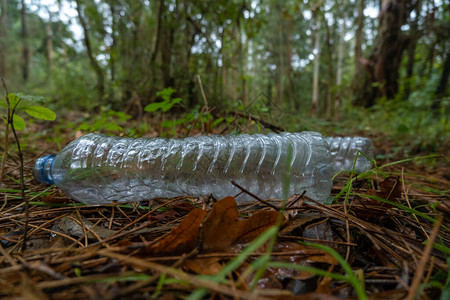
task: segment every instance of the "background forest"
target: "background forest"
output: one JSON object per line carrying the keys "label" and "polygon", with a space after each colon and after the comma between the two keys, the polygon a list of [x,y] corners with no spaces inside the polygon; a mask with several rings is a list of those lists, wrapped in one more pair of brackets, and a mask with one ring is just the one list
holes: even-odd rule
{"label": "background forest", "polygon": [[[339,128],[349,128],[354,131],[383,132],[409,145],[413,151],[428,150],[437,151],[445,141],[448,131],[450,52],[450,9],[448,1],[430,0],[337,1],[253,0],[213,1],[193,0],[1,0],[0,69],[10,91],[36,96],[31,99],[55,111],[60,119],[68,110],[84,112],[87,120],[109,116],[95,126],[88,122],[74,124],[85,130],[98,130],[115,117],[117,123],[124,122],[131,116],[140,120],[153,116],[146,111],[169,110],[179,115],[198,115],[205,104],[215,108],[209,120],[224,121],[219,116],[221,112],[237,112],[258,117],[289,130],[318,129],[339,132]],[[180,117],[164,122],[165,117],[157,119],[170,128],[190,120]],[[162,101],[170,106],[147,106]]]}

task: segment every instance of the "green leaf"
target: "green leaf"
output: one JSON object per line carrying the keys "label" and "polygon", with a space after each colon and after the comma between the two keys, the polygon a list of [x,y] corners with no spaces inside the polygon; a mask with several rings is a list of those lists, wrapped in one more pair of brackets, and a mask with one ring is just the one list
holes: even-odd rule
{"label": "green leaf", "polygon": [[105,124],[105,129],[111,131],[120,131],[124,129],[120,126],[114,123],[107,123],[109,124]]}
{"label": "green leaf", "polygon": [[170,87],[163,89],[163,90],[156,93],[157,96],[162,98],[166,101],[169,101],[171,96],[176,90]]}
{"label": "green leaf", "polygon": [[215,120],[211,125],[212,128],[216,127],[216,126],[224,120],[224,118],[219,118]]}
{"label": "green leaf", "polygon": [[172,127],[176,125],[176,121],[170,120],[166,120],[162,122],[161,125],[163,127],[168,128]]}
{"label": "green leaf", "polygon": [[11,94],[8,95],[9,105],[10,105],[10,109],[12,109],[17,105],[20,100],[20,97],[16,94],[11,93]]}
{"label": "green leaf", "polygon": [[166,104],[162,107],[162,111],[165,112],[172,108],[173,106],[181,101],[181,98],[176,98],[174,99],[170,102],[169,103],[163,102]]}
{"label": "green leaf", "polygon": [[25,121],[23,118],[18,115],[14,114],[13,119],[13,124],[15,129],[20,130],[24,130],[26,126]]}
{"label": "green leaf", "polygon": [[23,108],[23,110],[31,116],[38,119],[47,120],[51,120],[51,121],[55,120],[56,116],[56,114],[51,110],[47,108],[40,106],[28,106]]}
{"label": "green leaf", "polygon": [[165,103],[166,102],[158,102],[156,103],[152,103],[147,105],[144,109],[146,111],[150,112],[154,112],[163,107]]}

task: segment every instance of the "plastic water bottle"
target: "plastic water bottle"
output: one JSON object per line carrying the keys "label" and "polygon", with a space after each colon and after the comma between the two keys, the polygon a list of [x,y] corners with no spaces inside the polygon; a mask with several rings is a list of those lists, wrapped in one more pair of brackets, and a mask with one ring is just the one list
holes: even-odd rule
{"label": "plastic water bottle", "polygon": [[374,148],[372,142],[369,138],[361,137],[327,137],[326,140],[329,143],[333,168],[335,172],[342,171],[352,171],[354,165],[354,171],[359,173],[364,172],[370,169],[372,165],[371,161],[368,159],[372,159],[374,155]]}
{"label": "plastic water bottle", "polygon": [[[103,204],[121,201],[137,201],[159,197],[173,197],[182,195],[199,196],[210,194],[218,198],[237,194],[241,191],[230,182],[234,181],[263,199],[283,199],[293,194],[305,191],[307,196],[322,202],[326,201],[331,191],[333,170],[329,145],[321,134],[313,132],[294,133],[214,136],[189,137],[184,139],[142,138],[138,139],[108,136],[100,134],[88,134],[71,142],[58,155],[39,158],[35,165],[34,176],[39,181],[55,184],[70,197],[88,204]],[[244,193],[236,198],[240,202],[255,199]]]}

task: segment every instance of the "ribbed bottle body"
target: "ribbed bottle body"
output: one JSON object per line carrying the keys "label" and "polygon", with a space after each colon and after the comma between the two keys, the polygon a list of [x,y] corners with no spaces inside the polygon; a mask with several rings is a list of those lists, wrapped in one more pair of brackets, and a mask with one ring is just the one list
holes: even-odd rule
{"label": "ribbed bottle body", "polygon": [[374,148],[372,142],[369,138],[361,137],[327,137],[326,140],[329,143],[332,163],[333,168],[335,172],[342,171],[351,171],[356,160],[354,171],[361,173],[367,171],[372,167],[372,163],[366,158],[373,159],[374,153]]}
{"label": "ribbed bottle body", "polygon": [[[332,170],[328,144],[320,134],[311,132],[294,133],[214,136],[189,137],[184,139],[146,138],[137,139],[107,136],[99,134],[89,134],[71,142],[63,151],[54,158],[48,175],[66,194],[82,202],[92,204],[101,204],[119,201],[137,201],[157,197],[171,197],[183,195],[200,196],[212,193],[216,198],[239,194],[240,190],[230,182],[235,182],[262,198],[282,199],[295,193],[301,193],[306,190],[308,196],[323,202],[330,195]],[[240,201],[253,200],[249,195],[243,194],[236,199]]]}

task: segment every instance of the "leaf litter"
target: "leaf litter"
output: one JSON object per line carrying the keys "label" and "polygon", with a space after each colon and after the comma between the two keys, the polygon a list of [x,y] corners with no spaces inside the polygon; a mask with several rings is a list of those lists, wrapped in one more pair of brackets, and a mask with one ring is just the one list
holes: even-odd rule
{"label": "leaf litter", "polygon": [[[0,297],[7,299],[19,298],[52,299],[134,299],[149,298],[153,295],[166,299],[184,298],[203,288],[207,291],[208,298],[308,299],[361,298],[354,284],[360,282],[366,296],[373,298],[413,299],[416,291],[421,298],[437,298],[449,292],[450,234],[448,182],[445,176],[427,175],[426,171],[408,163],[396,164],[351,181],[347,173],[336,178],[333,189],[334,205],[323,205],[304,195],[294,195],[285,202],[272,200],[258,201],[241,205],[236,204],[239,196],[220,199],[182,197],[170,199],[150,199],[141,203],[119,204],[100,206],[77,205],[54,188],[49,189],[30,180],[26,183],[30,200],[28,236],[25,251],[21,252],[25,214],[18,181],[13,179],[18,170],[14,162],[8,162],[7,169],[10,175],[4,179],[0,211]],[[277,227],[278,234],[274,243],[269,239],[249,253],[246,249],[273,225]],[[241,261],[222,279],[216,277],[235,261]],[[25,167],[26,178],[31,178],[31,163]],[[345,264],[350,268],[354,281],[349,280]],[[316,248],[317,243],[329,248]],[[326,249],[334,249],[339,257]]]}

